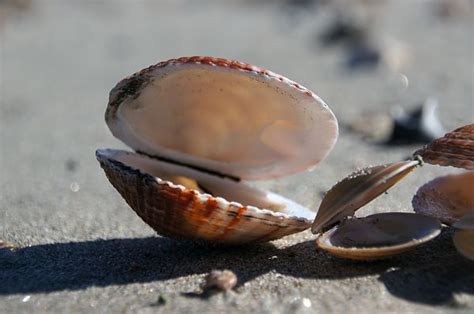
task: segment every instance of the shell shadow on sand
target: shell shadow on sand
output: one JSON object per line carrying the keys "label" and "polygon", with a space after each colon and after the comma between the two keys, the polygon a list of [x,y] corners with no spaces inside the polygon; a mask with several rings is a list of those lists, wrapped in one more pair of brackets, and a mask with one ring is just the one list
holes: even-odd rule
{"label": "shell shadow on sand", "polygon": [[[384,283],[388,291],[394,296],[416,302],[431,304],[454,304],[454,293],[462,292],[470,294],[474,293],[474,274],[468,271],[474,264],[458,255],[453,246],[451,239],[451,232],[445,231],[441,236],[415,251],[394,258],[370,263],[347,261],[334,258],[323,252],[315,250],[314,239],[280,249],[271,244],[224,248],[214,247],[188,242],[181,242],[159,237],[102,240],[38,245],[14,250],[0,249],[0,295],[6,295],[22,293],[39,293],[66,290],[79,290],[94,286],[105,287],[111,285],[121,285],[137,283],[145,283],[207,273],[214,269],[228,269],[234,272],[238,277],[237,291],[244,289],[243,285],[257,277],[273,271],[293,278],[328,279],[340,279],[380,274],[379,280]],[[420,256],[433,256],[431,264],[419,265]]]}

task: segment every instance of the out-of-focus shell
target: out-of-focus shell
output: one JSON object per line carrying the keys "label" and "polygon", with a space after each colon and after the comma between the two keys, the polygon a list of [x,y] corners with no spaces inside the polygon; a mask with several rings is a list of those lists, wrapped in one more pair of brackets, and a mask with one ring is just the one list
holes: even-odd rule
{"label": "out-of-focus shell", "polygon": [[339,182],[329,190],[322,201],[312,226],[312,232],[317,233],[326,227],[339,221],[349,216],[353,216],[356,210],[368,203],[387,190],[415,169],[421,163],[417,160],[399,162],[366,168],[355,172]]}
{"label": "out-of-focus shell", "polygon": [[444,223],[451,224],[458,220],[462,217],[469,213],[474,212],[474,171],[470,171],[464,173],[444,176],[436,178],[420,187],[412,199],[412,205],[415,212],[435,217]]}
{"label": "out-of-focus shell", "polygon": [[474,261],[474,212],[466,215],[452,225],[459,230],[453,235],[453,241],[457,250],[464,256],[469,259]]}
{"label": "out-of-focus shell", "polygon": [[416,151],[414,155],[420,155],[426,163],[435,164],[446,166],[451,166],[470,170],[474,170],[474,124],[470,124],[459,128],[453,131],[448,133],[444,136],[433,141],[420,150]]}
{"label": "out-of-focus shell", "polygon": [[372,260],[384,258],[399,254],[412,249],[438,236],[441,230],[441,226],[439,222],[433,218],[412,213],[382,213],[360,218],[348,219],[337,226],[319,236],[316,242],[319,248],[339,257],[358,260]]}
{"label": "out-of-focus shell", "polygon": [[259,208],[234,202],[230,202],[220,197],[216,197],[163,180],[153,174],[156,172],[168,172],[178,175],[183,175],[193,174],[212,183],[227,186],[229,190],[241,190],[243,194],[261,192],[228,179],[215,177],[208,174],[196,174],[196,170],[172,164],[167,165],[163,162],[158,161],[146,156],[118,150],[97,150],[96,155],[109,180],[132,208],[143,220],[161,235],[181,239],[203,240],[209,242],[227,244],[241,244],[268,241],[310,228],[314,213],[291,201],[273,193],[266,192],[263,202],[269,204],[278,204],[283,205],[280,211]]}

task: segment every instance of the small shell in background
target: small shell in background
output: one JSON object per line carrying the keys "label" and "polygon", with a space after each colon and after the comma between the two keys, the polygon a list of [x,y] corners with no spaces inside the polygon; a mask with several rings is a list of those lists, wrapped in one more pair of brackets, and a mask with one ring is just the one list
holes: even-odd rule
{"label": "small shell in background", "polygon": [[415,212],[434,217],[446,224],[451,225],[467,214],[474,212],[474,171],[464,173],[444,176],[436,178],[420,187],[411,201]]}
{"label": "small shell in background", "polygon": [[205,281],[202,285],[203,292],[209,292],[213,291],[218,292],[223,292],[231,290],[237,285],[238,279],[235,273],[229,270],[225,270],[221,271],[217,270],[213,270],[206,276]]}
{"label": "small shell in background", "polygon": [[442,137],[434,140],[423,148],[415,152],[414,155],[420,155],[426,163],[463,168],[469,170],[474,170],[474,124],[470,124],[459,128],[446,134]]}

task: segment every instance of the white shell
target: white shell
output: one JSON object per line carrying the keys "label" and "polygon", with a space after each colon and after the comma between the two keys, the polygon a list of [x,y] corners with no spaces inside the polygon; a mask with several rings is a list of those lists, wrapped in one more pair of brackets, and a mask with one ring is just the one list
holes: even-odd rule
{"label": "white shell", "polygon": [[[200,240],[214,243],[229,244],[242,244],[269,241],[294,233],[302,231],[310,227],[315,213],[292,201],[276,194],[259,190],[227,178],[218,177],[187,167],[161,161],[139,154],[118,150],[97,150],[96,155],[109,180],[132,208],[143,220],[160,234],[171,238]],[[171,175],[192,178],[216,194],[214,196],[165,180]],[[231,202],[220,196],[233,197]]]}
{"label": "white shell", "polygon": [[474,261],[474,212],[466,215],[452,225],[459,230],[453,235],[453,241],[457,250],[464,256],[469,259]]}
{"label": "white shell", "polygon": [[414,155],[418,155],[422,157],[425,162],[445,166],[450,166],[467,169],[468,170],[474,170],[474,124],[464,126],[445,134],[443,137],[436,139],[421,149],[415,152]]}

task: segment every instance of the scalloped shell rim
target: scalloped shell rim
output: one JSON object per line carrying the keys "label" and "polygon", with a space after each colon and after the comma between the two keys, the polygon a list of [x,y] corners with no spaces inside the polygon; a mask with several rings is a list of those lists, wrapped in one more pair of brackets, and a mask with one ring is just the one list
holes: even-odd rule
{"label": "scalloped shell rim", "polygon": [[[313,221],[302,217],[288,215],[288,214],[260,208],[250,205],[244,205],[240,203],[232,201],[229,201],[221,197],[215,197],[206,193],[202,193],[197,190],[192,190],[195,194],[202,202],[206,202],[209,198],[215,199],[222,210],[230,206],[242,207],[246,207],[248,211],[248,214],[255,214],[255,216],[260,216],[269,215],[282,220],[288,221],[295,220],[304,223],[308,223],[308,229]],[[117,160],[113,159],[113,155],[119,152],[133,154],[132,152],[123,151],[112,149],[96,149],[96,157],[99,162],[105,158],[111,162],[118,165],[123,168],[127,168],[129,171],[133,171],[147,177],[158,184],[166,185],[172,188],[177,188],[183,191],[188,189],[180,184],[176,184],[159,178],[125,164]],[[147,158],[151,158],[151,156],[139,154]]]}

